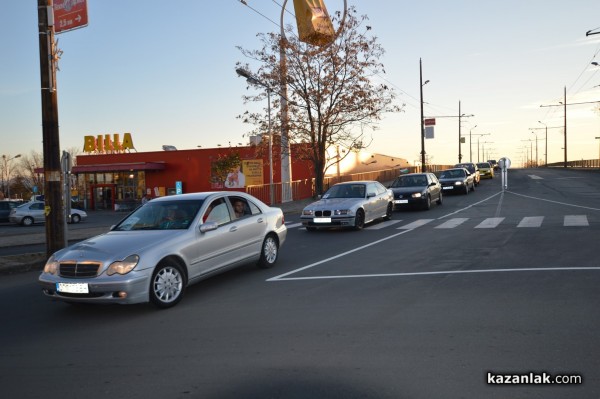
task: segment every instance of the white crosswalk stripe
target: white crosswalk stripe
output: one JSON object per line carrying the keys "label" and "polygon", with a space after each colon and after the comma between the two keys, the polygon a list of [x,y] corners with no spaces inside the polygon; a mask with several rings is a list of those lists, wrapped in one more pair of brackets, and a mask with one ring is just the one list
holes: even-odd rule
{"label": "white crosswalk stripe", "polygon": [[385,228],[398,223],[402,221],[403,220],[388,220],[390,221],[386,221],[379,223],[377,223],[365,228],[365,230],[377,230]]}
{"label": "white crosswalk stripe", "polygon": [[586,215],[565,215],[564,218],[564,226],[589,226],[588,220]]}
{"label": "white crosswalk stripe", "polygon": [[505,218],[503,217],[496,217],[494,218],[488,218],[476,226],[474,227],[477,228],[494,228],[498,226]]}
{"label": "white crosswalk stripe", "polygon": [[403,226],[397,228],[400,229],[405,230],[409,230],[417,228],[429,223],[433,221],[435,219],[420,219],[413,222]]}
{"label": "white crosswalk stripe", "polygon": [[[453,218],[443,221],[440,219],[420,219],[396,228],[399,230],[411,230],[435,222],[433,228],[438,229],[454,229],[466,224],[471,218]],[[563,227],[590,227],[587,215],[565,215],[563,218]],[[497,227],[505,221],[506,217],[493,217],[482,219],[473,219],[474,222],[480,222],[472,228],[481,229],[492,229]],[[540,228],[546,219],[546,216],[530,216],[522,218],[516,226],[518,228]],[[381,230],[397,224],[404,220],[396,219],[387,221],[377,222],[365,228],[365,230]],[[302,223],[286,222],[287,229],[302,228]],[[514,226],[515,220],[505,224],[505,226]]]}
{"label": "white crosswalk stripe", "polygon": [[533,227],[531,228],[539,227],[541,226],[544,219],[544,217],[542,216],[537,216],[533,217],[524,217],[517,226],[519,228],[526,228]]}
{"label": "white crosswalk stripe", "polygon": [[435,228],[440,229],[449,229],[454,228],[460,225],[468,220],[468,218],[452,218],[445,222],[435,227]]}

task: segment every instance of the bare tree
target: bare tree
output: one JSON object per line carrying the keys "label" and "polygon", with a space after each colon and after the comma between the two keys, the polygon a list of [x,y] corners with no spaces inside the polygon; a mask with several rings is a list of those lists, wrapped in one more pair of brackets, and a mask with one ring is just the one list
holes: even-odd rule
{"label": "bare tree", "polygon": [[43,161],[43,154],[40,152],[31,151],[29,155],[24,155],[19,162],[21,182],[22,188],[30,193],[33,191],[33,187],[36,186],[43,190],[44,185],[43,174],[38,172],[43,169],[44,164]]}
{"label": "bare tree", "polygon": [[[281,73],[279,55],[280,46],[284,45],[287,60],[286,79],[288,83],[289,123],[289,138],[291,143],[305,143],[304,152],[294,156],[311,160],[314,167],[316,194],[322,194],[325,171],[353,151],[359,151],[367,147],[373,140],[364,133],[365,127],[375,130],[384,113],[401,111],[404,105],[394,105],[394,91],[379,76],[385,73],[383,64],[378,60],[384,55],[384,50],[371,33],[371,26],[366,26],[367,16],[357,17],[355,8],[351,7],[348,11],[343,30],[333,43],[320,51],[301,42],[290,34],[287,40],[281,40],[279,33],[258,34],[263,45],[261,50],[246,50],[238,47],[242,54],[260,65],[253,75],[262,82],[267,82],[273,91],[277,93]],[[240,119],[257,127],[253,134],[265,130],[266,118],[264,113],[246,113]],[[263,101],[266,95],[264,91],[254,95],[243,96],[245,103]],[[343,156],[327,156],[336,147],[342,149]],[[278,131],[280,120],[274,117],[273,131]],[[273,101],[273,107],[279,113],[280,100]],[[238,62],[236,66],[250,70],[249,66]],[[333,23],[341,18],[338,12]]]}

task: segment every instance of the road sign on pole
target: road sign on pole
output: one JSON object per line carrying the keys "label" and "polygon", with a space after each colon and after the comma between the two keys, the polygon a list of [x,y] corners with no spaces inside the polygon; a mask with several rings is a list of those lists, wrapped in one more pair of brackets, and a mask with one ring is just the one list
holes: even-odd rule
{"label": "road sign on pole", "polygon": [[499,165],[501,169],[502,179],[502,185],[503,191],[507,189],[507,171],[511,164],[510,158],[504,157],[498,161],[498,165]]}
{"label": "road sign on pole", "polygon": [[88,22],[87,4],[87,0],[54,0],[53,5],[53,10],[55,34],[61,33],[87,26]]}

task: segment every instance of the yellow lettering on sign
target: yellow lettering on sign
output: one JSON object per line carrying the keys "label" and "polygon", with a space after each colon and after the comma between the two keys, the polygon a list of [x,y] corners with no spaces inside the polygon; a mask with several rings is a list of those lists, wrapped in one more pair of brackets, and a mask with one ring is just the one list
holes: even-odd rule
{"label": "yellow lettering on sign", "polygon": [[131,149],[135,149],[130,133],[124,133],[123,141],[122,146],[122,150]]}
{"label": "yellow lettering on sign", "polygon": [[96,139],[96,151],[103,153],[104,151],[103,141],[103,137],[102,135],[98,135]]}
{"label": "yellow lettering on sign", "polygon": [[105,152],[108,152],[113,150],[113,147],[111,138],[110,134],[105,134],[104,137],[104,144],[103,142]]}
{"label": "yellow lettering on sign", "polygon": [[86,152],[94,152],[96,148],[94,136],[84,136],[84,144],[83,151]]}
{"label": "yellow lettering on sign", "polygon": [[119,135],[118,133],[114,133],[113,136],[113,145],[114,151],[120,152],[122,151],[122,147],[120,141]]}
{"label": "yellow lettering on sign", "polygon": [[118,133],[114,133],[111,138],[111,134],[100,134],[96,136],[84,136],[84,142],[83,151],[89,153],[93,152],[102,153],[120,153],[125,151],[135,149],[131,135],[131,133],[124,133],[122,143]]}

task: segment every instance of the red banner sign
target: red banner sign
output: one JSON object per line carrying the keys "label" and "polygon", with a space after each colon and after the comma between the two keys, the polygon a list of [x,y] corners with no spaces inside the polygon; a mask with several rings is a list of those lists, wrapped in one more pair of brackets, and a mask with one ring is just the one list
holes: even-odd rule
{"label": "red banner sign", "polygon": [[435,118],[430,118],[428,119],[424,119],[424,126],[435,126]]}
{"label": "red banner sign", "polygon": [[53,5],[54,21],[55,33],[57,34],[87,26],[88,22],[87,5],[87,0],[54,0]]}

